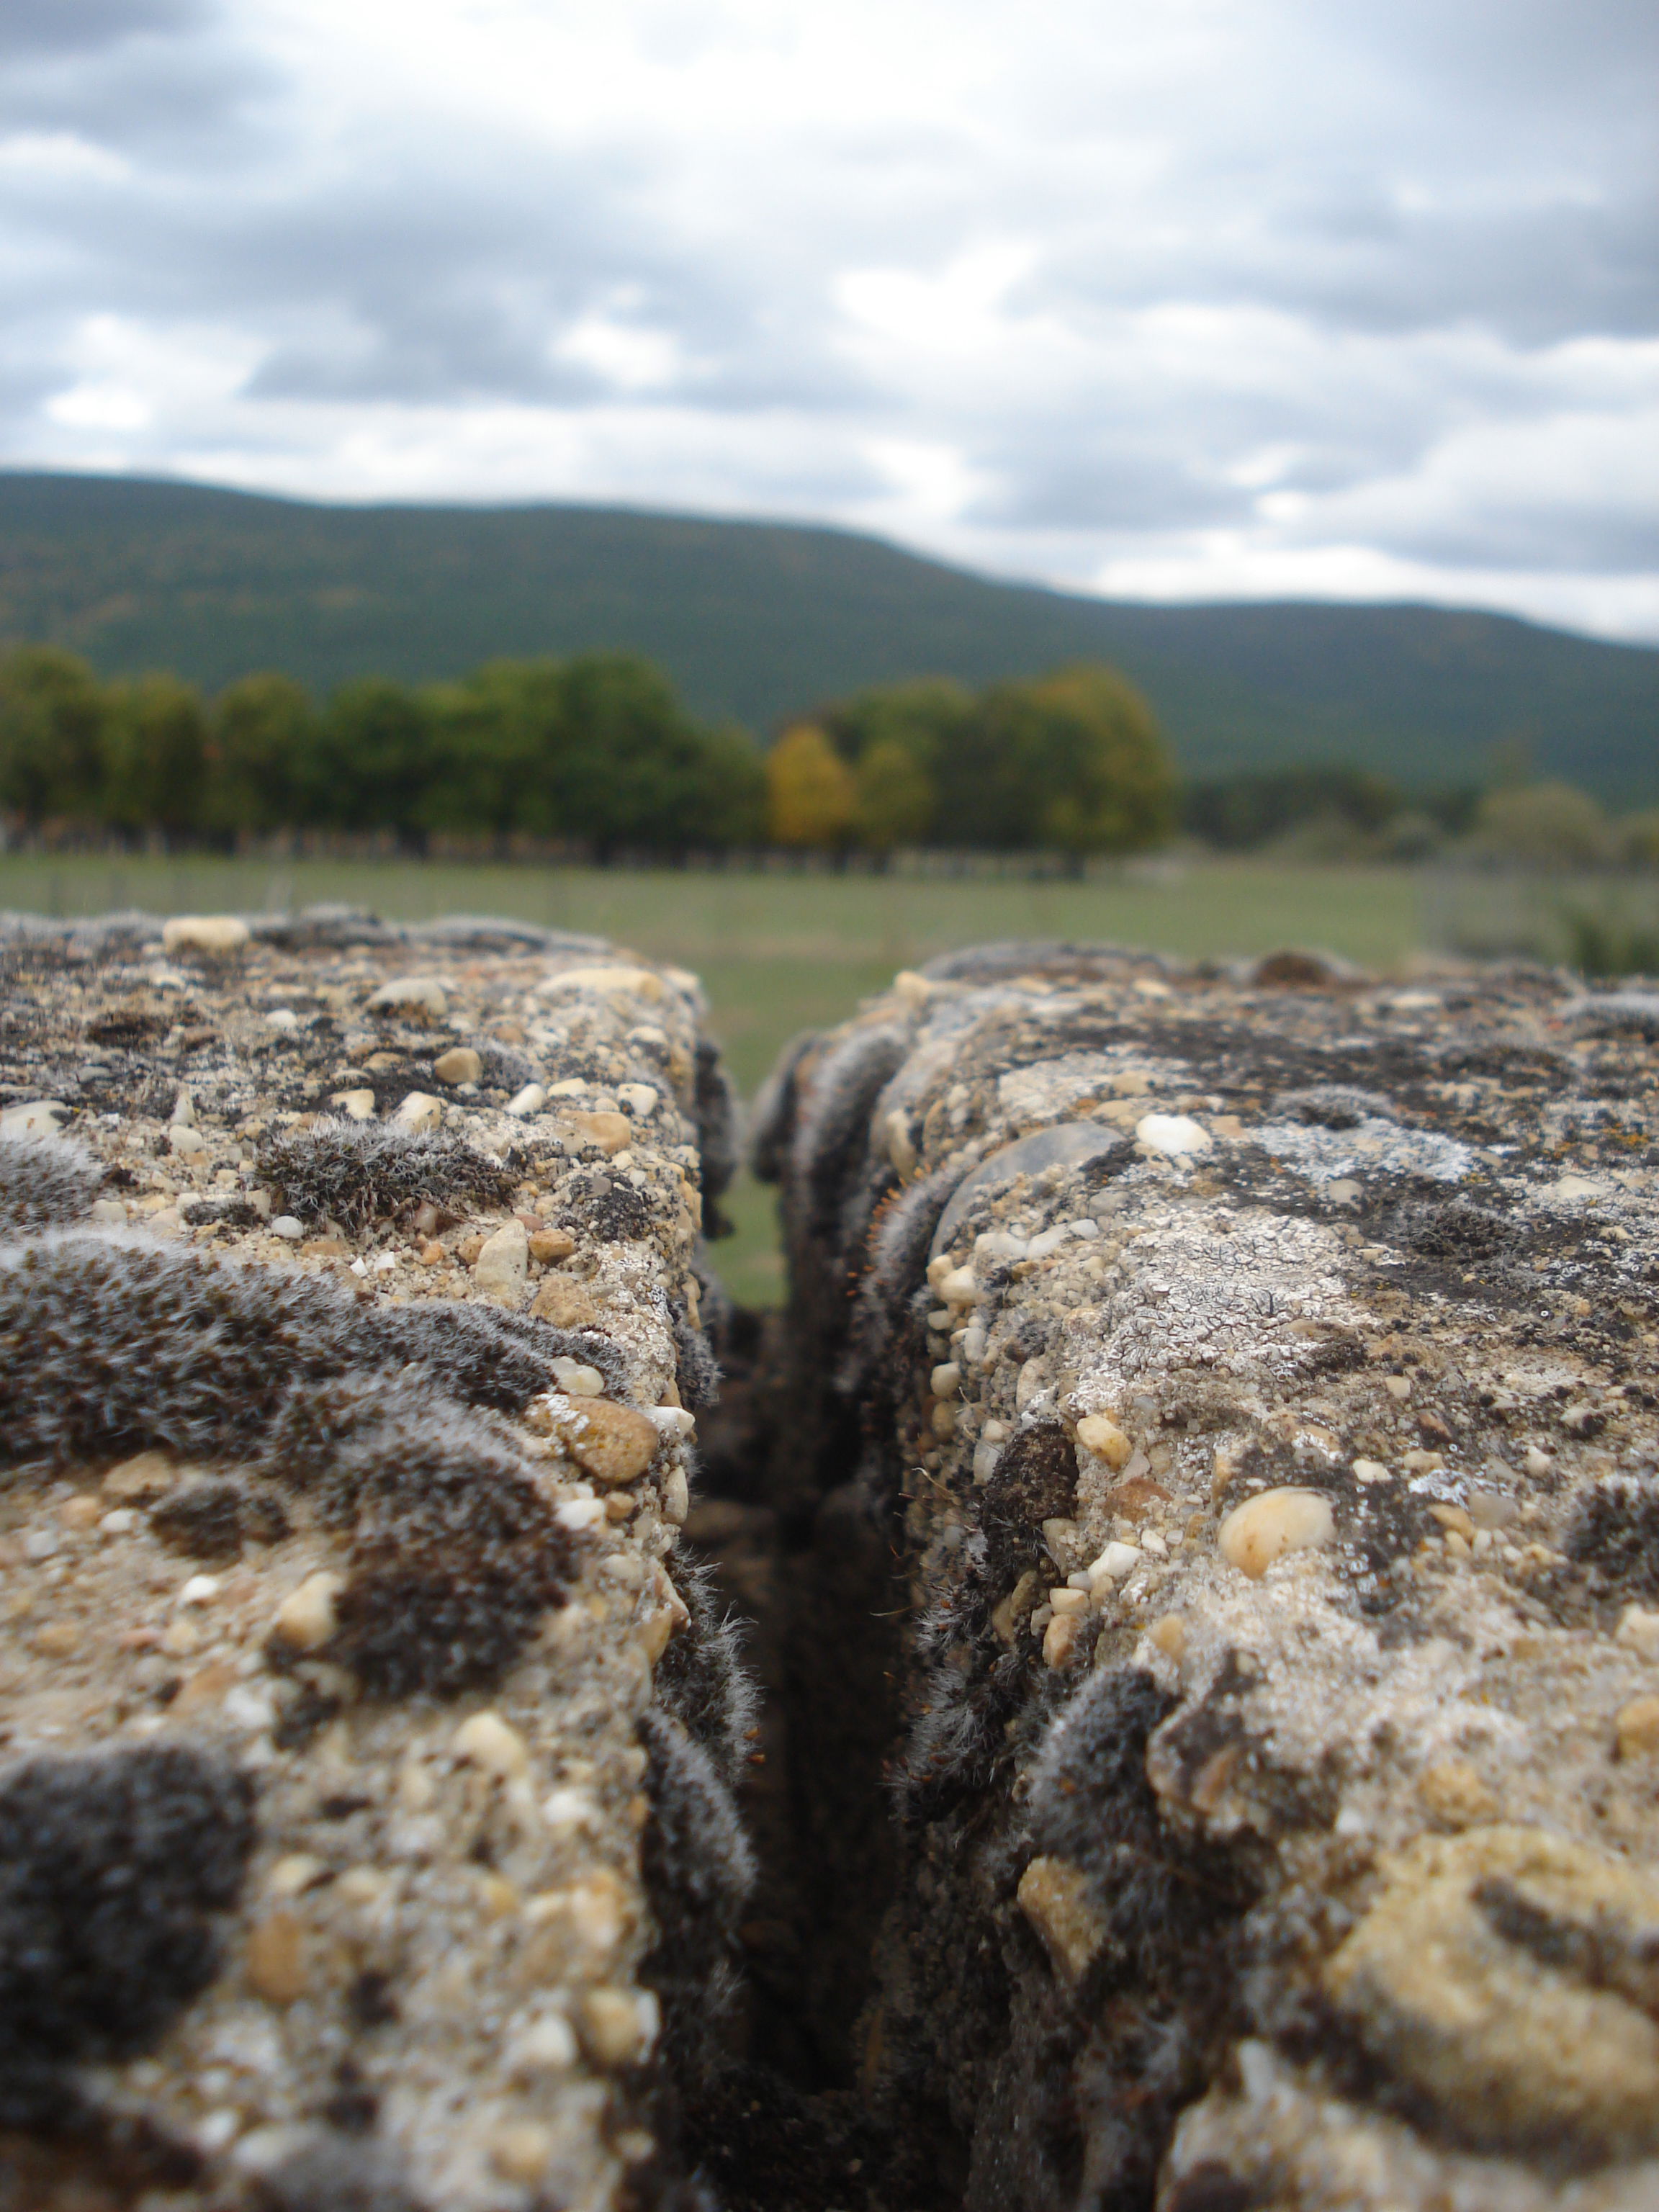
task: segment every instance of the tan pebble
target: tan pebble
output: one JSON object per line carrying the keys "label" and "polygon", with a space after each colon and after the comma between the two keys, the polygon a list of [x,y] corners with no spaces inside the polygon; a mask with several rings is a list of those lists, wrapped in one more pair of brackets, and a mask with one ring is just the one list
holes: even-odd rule
{"label": "tan pebble", "polygon": [[68,1657],[78,1649],[81,1642],[81,1632],[77,1625],[69,1621],[48,1621],[35,1631],[33,1639],[34,1648],[44,1656],[55,1658]]}
{"label": "tan pebble", "polygon": [[1352,1463],[1352,1470],[1357,1480],[1363,1485],[1371,1486],[1392,1480],[1391,1470],[1385,1463],[1365,1458],[1357,1458]]}
{"label": "tan pebble", "polygon": [[663,1605],[645,1614],[640,1623],[640,1642],[648,1663],[654,1668],[665,1652],[674,1632],[676,1621],[672,1609]]}
{"label": "tan pebble", "polygon": [[932,1409],[929,1424],[933,1435],[943,1442],[954,1435],[957,1421],[956,1409],[949,1404],[935,1403]]}
{"label": "tan pebble", "polygon": [[1106,1920],[1091,1896],[1089,1880],[1082,1868],[1065,1858],[1042,1856],[1030,1861],[1019,1880],[1017,1899],[1027,1919],[1043,1944],[1056,1973],[1071,1984],[1079,1980],[1103,1943],[1107,1932]]}
{"label": "tan pebble", "polygon": [[425,1133],[441,1127],[443,1116],[442,1102],[433,1096],[418,1092],[409,1093],[397,1109],[393,1118],[398,1125],[412,1133]]}
{"label": "tan pebble", "polygon": [[[1382,2072],[1432,2110],[1472,2148],[1589,2164],[1641,2156],[1659,2148],[1659,2027],[1639,2002],[1639,1966],[1659,1931],[1659,1885],[1646,1870],[1539,1829],[1492,1824],[1453,1837],[1423,1837],[1382,1861],[1383,1892],[1324,1968],[1325,1989]],[[1528,1928],[1560,1932],[1560,1942],[1533,1948]]]}
{"label": "tan pebble", "polygon": [[180,1616],[171,1622],[161,1636],[160,1648],[173,1656],[185,1656],[193,1653],[199,1648],[203,1639],[201,1632],[188,1618]]}
{"label": "tan pebble", "polygon": [[1430,1508],[1431,1516],[1444,1528],[1455,1534],[1468,1542],[1471,1542],[1476,1532],[1474,1522],[1464,1509],[1457,1505],[1436,1504]]}
{"label": "tan pebble", "polygon": [[946,1305],[972,1305],[979,1297],[979,1285],[971,1269],[968,1267],[954,1268],[944,1275],[936,1288]]}
{"label": "tan pebble", "polygon": [[235,1684],[238,1678],[234,1663],[218,1661],[203,1668],[187,1680],[168,1709],[169,1716],[174,1718],[206,1709],[218,1703]]}
{"label": "tan pebble", "polygon": [[1529,1476],[1540,1477],[1550,1474],[1553,1463],[1550,1455],[1534,1444],[1528,1447],[1524,1458],[1525,1471]]}
{"label": "tan pebble", "polygon": [[279,1606],[272,1624],[272,1633],[281,1641],[297,1650],[317,1650],[334,1634],[337,1626],[337,1599],[346,1586],[346,1577],[336,1572],[322,1571],[308,1576]]}
{"label": "tan pebble", "polygon": [[1041,1580],[1033,1570],[1026,1570],[1020,1577],[1014,1588],[992,1613],[991,1624],[994,1632],[1005,1644],[1012,1644],[1020,1623],[1030,1613],[1036,1601]]}
{"label": "tan pebble", "polygon": [[404,1761],[398,1772],[398,1792],[400,1803],[409,1811],[419,1812],[428,1809],[437,1796],[437,1784],[430,1771],[423,1762],[414,1757]]}
{"label": "tan pebble", "polygon": [[544,1227],[531,1233],[529,1245],[532,1258],[542,1264],[551,1264],[569,1256],[575,1250],[575,1239],[568,1230],[554,1227]]}
{"label": "tan pebble", "polygon": [[478,1877],[478,1891],[481,1905],[489,1918],[504,1918],[517,1913],[522,1903],[521,1893],[512,1881],[496,1873],[486,1872]]}
{"label": "tan pebble", "polygon": [[1468,1508],[1471,1519],[1478,1529],[1491,1531],[1501,1530],[1512,1525],[1519,1519],[1519,1507],[1512,1498],[1499,1492],[1474,1490],[1468,1495]]}
{"label": "tan pebble", "polygon": [[605,1518],[611,1522],[619,1523],[629,1519],[639,1509],[640,1500],[631,1491],[621,1490],[611,1492],[604,1501]]}
{"label": "tan pebble", "polygon": [[1497,1799],[1472,1764],[1462,1759],[1446,1759],[1430,1765],[1417,1778],[1417,1793],[1427,1813],[1443,1827],[1459,1831],[1492,1821],[1501,1810]]}
{"label": "tan pebble", "polygon": [[670,1470],[663,1484],[661,1510],[664,1519],[674,1527],[684,1526],[690,1510],[690,1497],[688,1479],[683,1468],[676,1467]]}
{"label": "tan pebble", "polygon": [[[1043,1633],[1042,1658],[1047,1667],[1058,1670],[1071,1665],[1081,1655],[1082,1643],[1079,1632],[1079,1622],[1073,1613],[1056,1612],[1048,1623]],[[1067,1595],[1083,1596],[1086,1594],[1067,1592]]]}
{"label": "tan pebble", "polygon": [[616,1987],[600,1987],[587,1993],[581,2003],[580,2020],[580,2036],[591,2061],[601,2068],[616,2069],[638,2063],[648,2051],[656,2037],[656,2002],[648,1991],[635,1993]]}
{"label": "tan pebble", "polygon": [[1091,1601],[1088,1591],[1067,1586],[1052,1587],[1048,1593],[1048,1601],[1054,1613],[1058,1615],[1081,1614],[1088,1611]]}
{"label": "tan pebble", "polygon": [[613,1156],[628,1147],[633,1134],[632,1126],[627,1115],[614,1111],[569,1109],[565,1116],[581,1139],[592,1143],[608,1156]]}
{"label": "tan pebble", "polygon": [[451,1743],[453,1754],[493,1775],[509,1779],[526,1771],[530,1756],[523,1737],[495,1712],[487,1710],[474,1714],[457,1729]]}
{"label": "tan pebble", "polygon": [[1157,1620],[1147,1632],[1153,1646],[1178,1666],[1185,1656],[1188,1637],[1185,1621],[1180,1614],[1168,1614]]}
{"label": "tan pebble", "polygon": [[1392,1396],[1401,1401],[1408,1401],[1412,1393],[1412,1382],[1410,1377],[1406,1376],[1391,1375],[1382,1377],[1384,1389]]}
{"label": "tan pebble", "polygon": [[570,968],[551,974],[537,987],[538,996],[550,997],[571,990],[588,990],[608,994],[623,992],[651,1003],[659,1002],[665,996],[665,981],[653,971],[631,965],[614,964]]}
{"label": "tan pebble", "polygon": [[528,1273],[529,1251],[527,1234],[522,1223],[515,1218],[483,1240],[472,1263],[477,1284],[483,1290],[514,1295],[522,1288]]}
{"label": "tan pebble", "polygon": [[367,1121],[374,1118],[376,1109],[374,1091],[368,1089],[356,1089],[330,1095],[330,1103],[337,1107],[348,1119],[357,1121]]}
{"label": "tan pebble", "polygon": [[1647,1757],[1659,1752],[1659,1696],[1644,1695],[1631,1701],[1620,1710],[1616,1720],[1618,1753],[1621,1759]]}
{"label": "tan pebble", "polygon": [[890,1163],[902,1181],[910,1181],[916,1170],[918,1156],[907,1115],[902,1109],[894,1109],[886,1115],[884,1126],[885,1146]]}
{"label": "tan pebble", "polygon": [[1076,1438],[1091,1455],[1103,1461],[1114,1472],[1121,1472],[1132,1455],[1133,1446],[1130,1438],[1109,1414],[1100,1413],[1086,1416],[1077,1423]]}
{"label": "tan pebble", "polygon": [[1234,1510],[1222,1523],[1218,1540],[1221,1556],[1231,1565],[1251,1578],[1260,1578],[1277,1559],[1291,1553],[1328,1547],[1335,1540],[1335,1522],[1329,1502],[1318,1492],[1291,1487],[1267,1490]]}
{"label": "tan pebble", "polygon": [[[593,1324],[599,1318],[599,1310],[591,1295],[584,1286],[568,1276],[552,1275],[544,1279],[538,1288],[530,1310],[534,1316],[562,1328],[579,1328]],[[533,1237],[530,1241],[530,1251],[534,1256],[536,1244],[543,1239]]]}
{"label": "tan pebble", "polygon": [[228,915],[186,915],[172,917],[163,923],[162,939],[164,950],[169,952],[194,950],[221,957],[242,950],[252,941],[248,925],[237,916]]}
{"label": "tan pebble", "polygon": [[551,2130],[541,2123],[528,2121],[504,2125],[494,2130],[489,2141],[490,2165],[504,2179],[528,2186],[540,2183],[552,2158],[555,2140]]}
{"label": "tan pebble", "polygon": [[101,1487],[104,1496],[125,1501],[137,1500],[161,1494],[172,1487],[175,1474],[173,1463],[160,1452],[148,1451],[111,1468],[103,1479]]}
{"label": "tan pebble", "polygon": [[73,1530],[83,1530],[94,1525],[102,1516],[106,1509],[104,1500],[88,1493],[80,1493],[67,1499],[60,1509],[60,1517],[65,1526]]}
{"label": "tan pebble", "polygon": [[396,1877],[387,1871],[367,1866],[348,1868],[342,1873],[336,1887],[336,1894],[346,1904],[359,1907],[372,1906],[380,1903],[394,1886]]}
{"label": "tan pebble", "polygon": [[1645,1659],[1659,1662],[1659,1610],[1650,1610],[1632,1602],[1626,1607],[1621,1616],[1615,1638],[1620,1646],[1634,1650]]}
{"label": "tan pebble", "polygon": [[632,1483],[647,1470],[659,1449],[659,1431],[645,1414],[604,1399],[591,1399],[554,1419],[554,1428],[570,1455],[592,1479],[611,1486]]}
{"label": "tan pebble", "polygon": [[451,1086],[469,1083],[476,1084],[481,1081],[483,1071],[483,1059],[474,1048],[457,1046],[447,1050],[433,1062],[433,1073],[438,1080]]}
{"label": "tan pebble", "polygon": [[420,1246],[417,1255],[419,1261],[422,1265],[429,1267],[440,1264],[445,1261],[447,1255],[442,1244],[434,1239],[428,1238]]}
{"label": "tan pebble", "polygon": [[1235,1440],[1223,1442],[1216,1446],[1213,1453],[1211,1494],[1212,1503],[1218,1503],[1243,1468],[1246,1452],[1243,1444]]}
{"label": "tan pebble", "polygon": [[313,1884],[326,1870],[325,1862],[311,1854],[292,1853],[279,1858],[271,1865],[265,1886],[271,1895],[284,1899],[297,1897]]}
{"label": "tan pebble", "polygon": [[440,1019],[448,1009],[446,991],[441,978],[429,975],[407,975],[390,980],[377,988],[366,1001],[367,1010],[423,1013]]}
{"label": "tan pebble", "polygon": [[297,1916],[285,1910],[276,1910],[256,1924],[248,1936],[246,1954],[246,1973],[251,1988],[266,2002],[282,2008],[290,2005],[304,1995],[307,1984],[303,1926]]}

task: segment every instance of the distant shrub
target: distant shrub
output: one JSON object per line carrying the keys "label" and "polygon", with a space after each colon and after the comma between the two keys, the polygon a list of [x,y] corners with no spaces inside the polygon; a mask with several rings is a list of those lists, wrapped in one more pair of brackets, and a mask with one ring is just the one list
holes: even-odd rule
{"label": "distant shrub", "polygon": [[801,722],[787,730],[772,749],[766,760],[768,833],[773,843],[787,848],[828,850],[844,847],[849,841],[859,803],[855,777],[819,726]]}
{"label": "distant shrub", "polygon": [[1590,795],[1565,782],[1552,781],[1491,792],[1481,800],[1470,845],[1478,856],[1534,868],[1547,869],[1592,866],[1613,857],[1616,840],[1603,810]]}

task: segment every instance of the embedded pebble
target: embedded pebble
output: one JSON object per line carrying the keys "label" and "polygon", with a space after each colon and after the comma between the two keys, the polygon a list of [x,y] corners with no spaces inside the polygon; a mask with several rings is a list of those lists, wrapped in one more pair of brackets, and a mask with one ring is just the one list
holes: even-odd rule
{"label": "embedded pebble", "polygon": [[1106,1919],[1092,1897],[1088,1876],[1078,1864],[1059,1856],[1040,1856],[1031,1860],[1022,1874],[1016,1892],[1019,1907],[1045,1947],[1056,1973],[1069,1984],[1078,1982],[1099,1952],[1108,1933]]}
{"label": "embedded pebble", "polygon": [[306,1233],[303,1224],[295,1216],[284,1214],[274,1218],[269,1224],[270,1234],[287,1241],[296,1242],[303,1238]]}
{"label": "embedded pebble", "polygon": [[1212,1139],[1201,1125],[1188,1115],[1151,1113],[1141,1117],[1135,1126],[1135,1138],[1150,1150],[1170,1157],[1183,1157],[1206,1152],[1212,1149]]}
{"label": "embedded pebble", "polygon": [[455,1755],[501,1778],[512,1778],[527,1771],[528,1750],[522,1735],[492,1711],[486,1710],[471,1715],[456,1731],[452,1742]]}
{"label": "embedded pebble", "polygon": [[246,949],[252,940],[248,924],[235,915],[171,916],[163,924],[162,942],[165,951],[194,951],[221,957]]}
{"label": "embedded pebble", "polygon": [[393,1117],[397,1124],[414,1134],[425,1133],[441,1127],[443,1120],[443,1103],[429,1094],[416,1091],[407,1094],[398,1106]]}
{"label": "embedded pebble", "polygon": [[530,1255],[527,1233],[522,1223],[514,1218],[485,1240],[474,1263],[473,1271],[479,1289],[515,1297],[523,1287],[528,1273]]}
{"label": "embedded pebble", "polygon": [[412,1012],[441,1019],[447,1012],[448,1003],[446,988],[441,980],[434,976],[410,975],[389,980],[372,993],[365,1004],[367,1012]]}
{"label": "embedded pebble", "polygon": [[1335,1522],[1328,1500],[1316,1492],[1289,1486],[1267,1490],[1236,1508],[1222,1523],[1217,1540],[1221,1556],[1231,1565],[1251,1578],[1259,1578],[1280,1558],[1296,1552],[1326,1547],[1335,1540]]}
{"label": "embedded pebble", "polygon": [[433,1062],[433,1073],[437,1079],[449,1086],[479,1083],[483,1079],[483,1063],[479,1054],[471,1047],[456,1047],[447,1050]]}
{"label": "embedded pebble", "polygon": [[1133,1449],[1130,1438],[1109,1413],[1094,1413],[1079,1419],[1076,1427],[1077,1440],[1091,1454],[1103,1462],[1115,1471],[1121,1471],[1126,1467]]}
{"label": "embedded pebble", "polygon": [[506,1110],[515,1118],[525,1118],[540,1113],[547,1103],[548,1092],[540,1083],[532,1081],[520,1088],[509,1101]]}
{"label": "embedded pebble", "polygon": [[330,1640],[337,1627],[337,1600],[346,1585],[345,1577],[337,1572],[324,1571],[307,1577],[279,1606],[272,1624],[272,1632],[283,1642],[302,1651],[318,1649]]}

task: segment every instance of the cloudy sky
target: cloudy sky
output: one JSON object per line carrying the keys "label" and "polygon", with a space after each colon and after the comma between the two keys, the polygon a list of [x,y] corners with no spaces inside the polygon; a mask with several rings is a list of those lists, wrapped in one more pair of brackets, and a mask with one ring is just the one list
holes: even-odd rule
{"label": "cloudy sky", "polygon": [[1131,597],[1407,597],[1500,606],[1613,635],[1659,639],[1659,289],[1655,286],[1659,13],[1652,0],[0,0],[0,461],[164,474],[334,499],[579,500],[837,520],[986,568]]}

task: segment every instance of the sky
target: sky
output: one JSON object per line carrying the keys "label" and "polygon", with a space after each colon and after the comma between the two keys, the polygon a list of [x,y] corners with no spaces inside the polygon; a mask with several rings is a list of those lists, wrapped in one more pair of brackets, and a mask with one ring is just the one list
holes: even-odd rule
{"label": "sky", "polygon": [[582,501],[836,522],[984,570],[1126,598],[1415,599],[1499,608],[1609,636],[1659,641],[1659,11],[1651,0],[0,0],[0,465],[167,475],[335,501]]}

